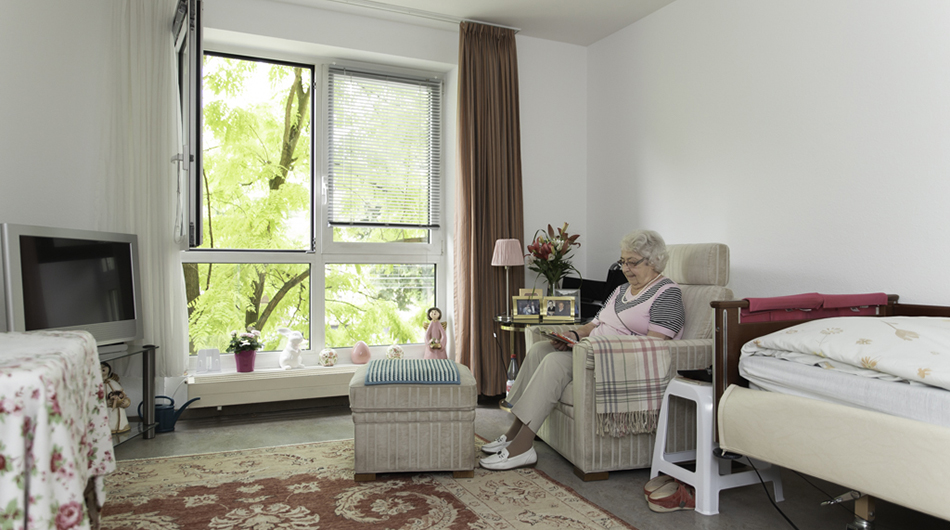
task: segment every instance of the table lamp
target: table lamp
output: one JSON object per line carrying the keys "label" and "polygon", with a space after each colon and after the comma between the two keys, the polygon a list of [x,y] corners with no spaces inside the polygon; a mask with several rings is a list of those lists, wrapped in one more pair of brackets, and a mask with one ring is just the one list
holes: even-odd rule
{"label": "table lamp", "polygon": [[509,272],[508,270],[510,266],[524,266],[524,255],[521,243],[518,239],[498,239],[495,244],[492,260],[492,266],[504,266],[506,278],[506,295],[505,302],[507,319],[511,321],[511,303],[509,277]]}

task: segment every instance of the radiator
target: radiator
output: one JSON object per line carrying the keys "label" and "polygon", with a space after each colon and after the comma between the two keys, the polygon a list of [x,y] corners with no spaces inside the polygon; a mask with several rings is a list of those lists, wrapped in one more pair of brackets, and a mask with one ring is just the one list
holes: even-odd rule
{"label": "radiator", "polygon": [[347,396],[349,392],[349,382],[359,365],[347,364],[330,367],[307,368],[296,370],[265,370],[243,373],[202,374],[191,376],[187,379],[188,400],[198,397],[202,398],[192,404],[191,408],[213,407],[278,401],[340,396]]}

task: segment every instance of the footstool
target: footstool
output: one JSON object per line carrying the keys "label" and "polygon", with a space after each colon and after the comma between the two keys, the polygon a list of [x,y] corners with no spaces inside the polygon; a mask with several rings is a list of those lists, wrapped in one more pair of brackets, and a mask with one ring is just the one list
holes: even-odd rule
{"label": "footstool", "polygon": [[475,455],[474,424],[477,395],[474,378],[467,366],[457,364],[460,384],[427,384],[409,383],[365,384],[369,365],[360,366],[354,374],[349,385],[349,399],[354,425],[355,469],[354,480],[359,481],[373,481],[378,473],[452,471],[456,478],[474,477]]}

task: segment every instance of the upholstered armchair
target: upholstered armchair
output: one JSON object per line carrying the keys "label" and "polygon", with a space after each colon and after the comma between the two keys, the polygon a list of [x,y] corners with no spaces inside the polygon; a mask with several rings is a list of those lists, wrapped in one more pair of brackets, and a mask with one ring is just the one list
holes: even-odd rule
{"label": "upholstered armchair", "polygon": [[[573,348],[573,380],[564,391],[558,404],[538,432],[539,437],[572,463],[576,474],[586,481],[607,479],[609,471],[650,468],[655,438],[654,433],[623,436],[619,438],[597,435],[595,430],[594,369],[586,367],[594,345],[585,338]],[[711,365],[713,357],[713,314],[710,302],[714,300],[731,300],[734,294],[726,286],[729,280],[729,249],[723,243],[668,245],[670,257],[663,274],[681,285],[686,316],[683,340],[668,341],[673,370],[702,369]],[[691,402],[672,399],[667,452],[677,452],[695,449],[695,408]],[[543,325],[527,327],[525,337],[528,348],[536,341],[544,340],[538,332],[542,329],[568,330],[572,326]]]}

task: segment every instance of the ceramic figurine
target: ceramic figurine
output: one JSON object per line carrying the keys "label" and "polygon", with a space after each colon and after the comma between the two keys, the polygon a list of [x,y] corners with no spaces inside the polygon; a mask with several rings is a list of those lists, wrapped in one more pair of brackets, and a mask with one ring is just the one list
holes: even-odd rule
{"label": "ceramic figurine", "polygon": [[404,351],[402,347],[396,344],[392,344],[387,350],[386,359],[402,359],[404,356]]}
{"label": "ceramic figurine", "polygon": [[306,341],[300,331],[296,331],[283,327],[279,327],[277,331],[288,338],[288,342],[278,359],[280,367],[285,370],[303,368],[301,348],[306,346]]}
{"label": "ceramic figurine", "polygon": [[325,348],[320,352],[319,356],[319,360],[321,365],[329,367],[330,366],[334,366],[338,360],[338,356],[334,350],[329,348]]}
{"label": "ceramic figurine", "polygon": [[425,338],[425,350],[424,359],[447,359],[447,355],[444,347],[445,333],[440,321],[442,315],[441,310],[436,307],[433,307],[428,310],[427,315],[430,322],[426,331]]}
{"label": "ceramic figurine", "polygon": [[107,363],[101,363],[101,368],[110,428],[113,434],[126,432],[130,430],[127,414],[125,409],[131,405],[131,401],[127,396],[119,381],[119,376],[113,372],[111,366]]}
{"label": "ceramic figurine", "polygon": [[365,364],[369,362],[371,355],[368,345],[362,341],[358,341],[353,347],[351,355],[351,360],[353,364]]}

